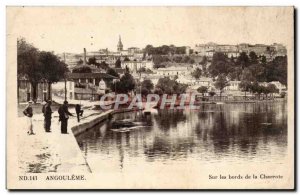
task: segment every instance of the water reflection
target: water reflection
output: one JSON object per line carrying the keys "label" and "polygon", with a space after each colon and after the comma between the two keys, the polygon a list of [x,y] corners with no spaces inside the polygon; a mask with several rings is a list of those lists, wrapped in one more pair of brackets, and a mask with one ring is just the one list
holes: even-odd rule
{"label": "water reflection", "polygon": [[[77,137],[78,144],[86,157],[88,162],[93,170],[101,170],[99,164],[108,163],[117,170],[122,171],[137,166],[141,169],[151,166],[158,166],[162,163],[172,166],[179,163],[189,166],[189,161],[195,161],[200,164],[222,163],[227,162],[241,164],[245,162],[262,163],[270,163],[281,164],[286,154],[287,140],[287,104],[278,102],[276,103],[238,104],[212,105],[205,105],[201,106],[200,110],[161,110],[155,115],[144,116],[139,112],[118,114],[114,116],[113,120],[97,126],[85,133]],[[136,128],[126,132],[119,132],[111,131],[111,126],[114,121],[118,121],[126,119],[136,122],[144,122],[146,126]]]}

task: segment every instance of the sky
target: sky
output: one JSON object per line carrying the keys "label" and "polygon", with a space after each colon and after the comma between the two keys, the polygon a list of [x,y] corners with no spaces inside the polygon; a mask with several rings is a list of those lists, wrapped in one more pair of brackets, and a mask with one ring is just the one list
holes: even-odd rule
{"label": "sky", "polygon": [[11,7],[7,9],[7,36],[23,37],[29,42],[41,50],[52,51],[56,53],[71,52],[80,53],[85,48],[89,51],[95,51],[100,49],[107,48],[112,51],[116,50],[119,35],[120,35],[125,49],[129,47],[136,47],[143,48],[148,44],[155,46],[175,44],[177,46],[189,46],[193,47],[195,44],[211,42],[222,44],[254,43],[269,44],[275,43],[289,44],[287,35],[288,31],[292,30],[293,21],[292,8],[275,8],[269,7],[265,8],[259,7],[246,8],[196,7],[95,7],[24,7]]}

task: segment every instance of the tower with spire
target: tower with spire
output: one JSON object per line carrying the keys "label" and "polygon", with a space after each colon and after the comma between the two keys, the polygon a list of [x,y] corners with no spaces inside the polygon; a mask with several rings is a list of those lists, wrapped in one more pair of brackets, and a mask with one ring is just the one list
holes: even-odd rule
{"label": "tower with spire", "polygon": [[121,40],[121,36],[119,34],[119,39],[117,47],[117,51],[122,51],[123,49],[123,45]]}

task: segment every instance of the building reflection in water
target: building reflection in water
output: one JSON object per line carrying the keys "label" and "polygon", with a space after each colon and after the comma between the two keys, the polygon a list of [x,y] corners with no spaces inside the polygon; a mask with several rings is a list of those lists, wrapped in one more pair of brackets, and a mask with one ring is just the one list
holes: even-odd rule
{"label": "building reflection in water", "polygon": [[96,164],[101,161],[104,162],[110,162],[112,166],[117,166],[121,171],[127,167],[137,166],[141,167],[154,166],[161,164],[184,163],[193,160],[203,164],[223,162],[225,161],[233,163],[254,162],[263,163],[272,161],[272,163],[282,163],[286,155],[287,139],[287,108],[286,103],[266,103],[211,105],[202,105],[199,110],[159,110],[156,115],[143,116],[140,112],[118,114],[114,116],[113,120],[130,120],[136,122],[143,122],[144,126],[133,129],[126,132],[111,131],[111,120],[105,123],[97,126],[83,134],[77,136],[77,141],[89,163],[89,159]]}

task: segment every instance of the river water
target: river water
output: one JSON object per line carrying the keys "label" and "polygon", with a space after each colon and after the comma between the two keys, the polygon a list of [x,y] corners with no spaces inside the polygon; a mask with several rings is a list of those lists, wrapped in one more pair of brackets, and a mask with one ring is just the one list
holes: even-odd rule
{"label": "river water", "polygon": [[124,113],[114,115],[113,119],[98,125],[84,133],[76,137],[77,141],[93,172],[100,172],[104,170],[124,174],[133,170],[143,170],[151,167],[158,171],[161,166],[176,170],[176,166],[184,167],[188,167],[193,164],[210,166],[223,164],[238,165],[248,164],[252,165],[256,165],[270,164],[275,166],[284,163],[287,151],[287,104],[283,102],[267,103],[228,104],[218,105],[202,105],[199,110],[192,110],[188,109],[180,110],[159,110],[146,117],[139,112]]}

